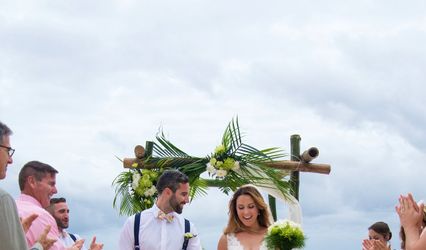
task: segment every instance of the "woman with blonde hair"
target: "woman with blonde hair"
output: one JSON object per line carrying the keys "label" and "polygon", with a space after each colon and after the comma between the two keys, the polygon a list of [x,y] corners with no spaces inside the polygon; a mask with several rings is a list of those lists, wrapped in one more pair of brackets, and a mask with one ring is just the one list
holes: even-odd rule
{"label": "woman with blonde hair", "polygon": [[228,223],[218,243],[218,250],[267,250],[266,245],[263,240],[268,228],[272,223],[270,211],[262,196],[255,186],[251,185],[245,185],[237,189],[229,203],[229,216]]}

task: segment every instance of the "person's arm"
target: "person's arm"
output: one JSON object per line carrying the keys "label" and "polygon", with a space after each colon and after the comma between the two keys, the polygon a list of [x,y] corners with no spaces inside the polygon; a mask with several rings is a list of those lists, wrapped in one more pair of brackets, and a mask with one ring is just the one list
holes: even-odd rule
{"label": "person's arm", "polygon": [[15,202],[9,194],[4,191],[0,189],[0,242],[2,249],[27,249],[28,247],[24,232],[18,215]]}
{"label": "person's arm", "polygon": [[132,216],[128,218],[122,228],[119,239],[119,244],[118,246],[120,250],[133,250],[134,244],[133,228],[134,226],[134,216]]}
{"label": "person's arm", "polygon": [[405,250],[422,250],[426,249],[426,235],[424,232],[420,233],[420,227],[423,215],[423,210],[424,204],[418,205],[411,194],[408,194],[408,196],[400,196],[399,200],[399,204],[396,208],[400,221],[401,225],[404,229],[406,237],[405,246]]}
{"label": "person's arm", "polygon": [[227,247],[227,238],[225,234],[222,234],[222,235],[219,240],[217,250],[225,250],[229,249]]}
{"label": "person's arm", "polygon": [[192,222],[190,222],[190,233],[195,237],[190,238],[188,241],[188,250],[201,250],[202,248],[201,244],[201,240],[196,228]]}

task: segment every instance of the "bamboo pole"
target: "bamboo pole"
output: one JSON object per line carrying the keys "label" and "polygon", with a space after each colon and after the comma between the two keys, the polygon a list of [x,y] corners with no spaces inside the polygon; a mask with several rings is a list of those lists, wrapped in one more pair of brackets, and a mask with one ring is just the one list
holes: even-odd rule
{"label": "bamboo pole", "polygon": [[[264,164],[269,167],[282,170],[306,172],[324,174],[328,174],[331,172],[331,168],[329,164],[321,164],[309,163],[298,161],[294,161],[285,160],[279,161]],[[123,168],[135,168],[133,164],[137,164],[137,168],[141,168],[150,169],[156,167],[155,164],[145,164],[144,159],[132,158],[123,158]]]}
{"label": "bamboo pole", "polygon": [[274,221],[277,221],[277,215],[276,202],[276,198],[272,196],[269,193],[268,195],[268,201],[270,210]]}
{"label": "bamboo pole", "polygon": [[329,164],[320,164],[308,163],[300,161],[290,161],[285,160],[281,161],[278,161],[270,163],[266,163],[267,166],[272,168],[284,170],[295,171],[306,172],[324,174],[328,174],[331,172],[331,168]]}
{"label": "bamboo pole", "polygon": [[[300,173],[298,169],[297,169],[293,171],[292,172],[290,176],[290,185],[291,187],[290,192],[298,201],[299,199],[299,189],[300,177]],[[300,145],[301,137],[296,134],[291,136],[290,140],[291,144],[291,160],[294,161],[300,161]]]}

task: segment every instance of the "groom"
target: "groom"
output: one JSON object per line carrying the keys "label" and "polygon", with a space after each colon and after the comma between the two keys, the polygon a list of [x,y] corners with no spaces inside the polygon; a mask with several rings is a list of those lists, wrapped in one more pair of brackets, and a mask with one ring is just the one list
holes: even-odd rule
{"label": "groom", "polygon": [[[119,245],[119,250],[131,250],[135,249],[148,250],[174,250],[178,249],[201,250],[201,244],[195,226],[180,215],[185,204],[189,202],[189,181],[187,176],[179,171],[175,170],[166,170],[159,178],[157,183],[158,199],[153,207],[133,216],[129,217],[125,223],[120,234]],[[190,235],[194,237],[185,237],[185,235]]]}

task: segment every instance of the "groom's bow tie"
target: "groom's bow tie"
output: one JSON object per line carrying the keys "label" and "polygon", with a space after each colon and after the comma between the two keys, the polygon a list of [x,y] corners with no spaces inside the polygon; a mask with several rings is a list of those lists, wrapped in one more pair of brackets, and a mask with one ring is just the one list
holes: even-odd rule
{"label": "groom's bow tie", "polygon": [[165,220],[170,223],[171,222],[173,221],[174,217],[174,215],[172,213],[166,214],[162,211],[160,209],[157,216],[157,218],[161,220]]}

